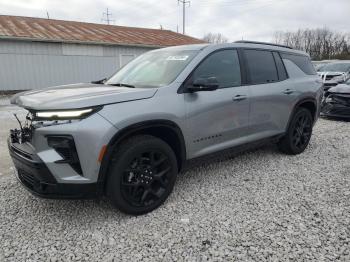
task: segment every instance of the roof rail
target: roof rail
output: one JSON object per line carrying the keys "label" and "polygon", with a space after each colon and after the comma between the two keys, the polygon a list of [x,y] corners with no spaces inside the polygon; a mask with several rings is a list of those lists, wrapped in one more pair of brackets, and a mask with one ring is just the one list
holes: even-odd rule
{"label": "roof rail", "polygon": [[294,49],[292,47],[285,45],[277,44],[266,42],[250,41],[242,40],[238,40],[240,41],[236,41],[233,43],[241,43],[254,44],[258,44],[265,45],[276,46],[290,49]]}

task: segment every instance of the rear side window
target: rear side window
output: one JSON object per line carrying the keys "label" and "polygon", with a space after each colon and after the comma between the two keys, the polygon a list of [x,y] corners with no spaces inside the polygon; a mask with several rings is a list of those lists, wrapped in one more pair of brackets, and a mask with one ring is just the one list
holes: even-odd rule
{"label": "rear side window", "polygon": [[297,66],[306,74],[311,75],[315,75],[317,74],[315,69],[311,62],[310,58],[307,56],[282,53],[281,55],[283,59],[285,59],[289,60],[295,64]]}
{"label": "rear side window", "polygon": [[237,50],[223,50],[214,53],[207,57],[195,70],[192,76],[192,80],[199,78],[215,77],[219,83],[219,88],[233,87],[241,85],[241,78],[240,65]]}
{"label": "rear side window", "polygon": [[249,81],[250,79],[250,84],[261,84],[274,82],[278,81],[278,74],[276,66],[272,52],[268,51],[260,50],[244,50],[247,66],[249,71],[248,76]]}
{"label": "rear side window", "polygon": [[275,61],[277,69],[278,75],[279,80],[282,81],[287,79],[288,77],[285,67],[281,58],[278,52],[273,52],[273,54]]}

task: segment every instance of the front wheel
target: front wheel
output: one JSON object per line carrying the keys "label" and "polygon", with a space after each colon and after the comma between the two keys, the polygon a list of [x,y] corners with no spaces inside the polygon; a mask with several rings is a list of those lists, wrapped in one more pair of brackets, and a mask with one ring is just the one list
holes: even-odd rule
{"label": "front wheel", "polygon": [[294,155],[302,153],[305,150],[309,143],[312,133],[313,124],[313,120],[312,115],[310,111],[304,108],[299,108],[293,116],[287,131],[285,135],[278,144],[280,150],[284,153]]}
{"label": "front wheel", "polygon": [[107,194],[117,208],[126,214],[139,215],[152,211],[161,205],[166,199],[172,191],[178,171],[176,156],[170,146],[162,140],[152,136],[146,135],[141,135],[130,138],[122,143],[116,150],[113,156],[111,165],[108,173],[107,190]]}

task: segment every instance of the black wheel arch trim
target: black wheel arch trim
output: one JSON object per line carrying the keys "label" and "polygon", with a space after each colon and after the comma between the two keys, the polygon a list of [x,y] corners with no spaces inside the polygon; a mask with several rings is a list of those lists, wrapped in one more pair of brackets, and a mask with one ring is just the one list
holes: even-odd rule
{"label": "black wheel arch trim", "polygon": [[162,127],[169,128],[175,133],[177,137],[180,142],[180,156],[176,157],[180,157],[179,170],[185,165],[186,159],[186,149],[185,140],[182,132],[179,126],[175,122],[168,120],[158,119],[160,120],[151,120],[135,123],[121,129],[116,132],[116,133],[109,142],[107,146],[107,149],[102,160],[98,176],[98,195],[103,195],[105,191],[105,182],[107,177],[110,160],[114,151],[115,147],[126,138],[143,130],[148,130],[146,129],[153,128]]}
{"label": "black wheel arch trim", "polygon": [[300,100],[294,105],[292,112],[289,117],[289,119],[287,125],[286,131],[287,131],[289,127],[293,117],[298,108],[303,104],[309,102],[313,103],[315,107],[315,114],[313,116],[314,123],[316,122],[318,114],[318,109],[317,100],[315,98],[311,97],[307,97]]}

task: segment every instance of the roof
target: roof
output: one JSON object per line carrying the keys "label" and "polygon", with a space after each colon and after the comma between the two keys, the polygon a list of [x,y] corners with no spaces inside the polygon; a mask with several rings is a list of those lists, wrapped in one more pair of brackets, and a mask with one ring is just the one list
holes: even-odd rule
{"label": "roof", "polygon": [[130,27],[70,21],[27,17],[0,15],[0,39],[12,39],[36,41],[62,42],[83,43],[98,44],[121,45],[153,46],[160,47],[191,44],[206,43],[203,41],[192,37],[167,30]]}
{"label": "roof", "polygon": [[[294,49],[286,48],[286,47],[268,43],[260,42],[248,41],[242,42],[238,41],[240,42],[227,43],[213,44],[209,44],[193,45],[190,47],[197,49],[197,50],[205,48],[208,52],[212,52],[216,50],[222,49],[233,48],[239,48],[258,49],[263,49],[271,51],[276,51],[293,54],[307,56],[309,56],[306,52]],[[177,48],[181,48],[183,47],[179,47]]]}

